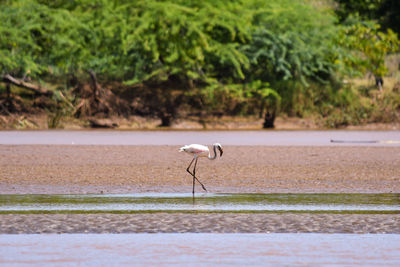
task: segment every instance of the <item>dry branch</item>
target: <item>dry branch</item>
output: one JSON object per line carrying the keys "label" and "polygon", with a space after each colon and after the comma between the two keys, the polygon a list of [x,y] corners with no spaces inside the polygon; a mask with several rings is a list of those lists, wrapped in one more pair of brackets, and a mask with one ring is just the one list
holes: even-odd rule
{"label": "dry branch", "polygon": [[52,91],[44,87],[27,82],[23,81],[24,80],[17,79],[8,74],[4,75],[2,75],[1,78],[3,82],[10,83],[16,86],[17,86],[33,91],[36,93],[43,95],[51,96],[53,93]]}

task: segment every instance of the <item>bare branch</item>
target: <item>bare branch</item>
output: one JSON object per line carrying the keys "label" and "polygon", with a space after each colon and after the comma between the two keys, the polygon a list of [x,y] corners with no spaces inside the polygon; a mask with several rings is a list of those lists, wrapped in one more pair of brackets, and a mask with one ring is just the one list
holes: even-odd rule
{"label": "bare branch", "polygon": [[10,83],[16,86],[17,86],[33,91],[38,94],[50,96],[54,93],[50,90],[44,87],[27,82],[23,81],[24,80],[17,79],[8,74],[7,74],[5,75],[0,76],[3,82]]}

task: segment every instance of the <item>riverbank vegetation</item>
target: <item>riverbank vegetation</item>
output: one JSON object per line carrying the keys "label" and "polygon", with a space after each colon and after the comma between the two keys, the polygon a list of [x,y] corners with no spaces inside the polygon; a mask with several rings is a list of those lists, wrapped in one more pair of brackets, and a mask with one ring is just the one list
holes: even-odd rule
{"label": "riverbank vegetation", "polygon": [[[312,118],[321,127],[338,127],[376,122],[400,122],[400,86],[398,25],[400,8],[397,0],[374,0],[371,5],[361,4],[357,1],[305,0],[257,0],[239,1],[208,0],[198,1],[168,0],[162,1],[86,0],[64,1],[30,0],[0,1],[0,128],[62,128],[69,122],[81,126],[104,127],[117,127],[119,123],[109,118],[134,118],[157,119],[160,126],[170,126],[179,120],[194,118],[206,127],[208,119],[224,116],[247,118],[263,118],[262,128],[273,128],[277,116],[304,118]],[[39,125],[29,118],[39,114],[46,116],[47,126]],[[133,120],[131,126],[137,125]]]}

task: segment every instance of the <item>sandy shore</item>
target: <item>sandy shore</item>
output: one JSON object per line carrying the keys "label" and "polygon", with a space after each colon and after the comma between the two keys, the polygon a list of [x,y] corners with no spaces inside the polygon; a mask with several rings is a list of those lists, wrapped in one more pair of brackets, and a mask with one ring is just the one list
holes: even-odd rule
{"label": "sandy shore", "polygon": [[[0,194],[9,194],[94,193],[177,192],[184,193],[191,192],[191,177],[185,170],[191,159],[188,155],[177,151],[179,147],[171,146],[114,146],[0,145]],[[225,146],[223,158],[213,161],[201,159],[199,163],[198,176],[210,192],[245,192],[249,193],[290,192],[294,193],[311,192],[340,192],[353,193],[357,192],[400,193],[400,147],[309,147]],[[0,233],[114,233],[147,232],[213,232],[226,233],[239,232],[262,233],[274,232],[291,233],[301,232],[334,233],[400,233],[400,214],[329,214],[267,213],[263,214],[251,213],[139,213],[137,214],[0,214]]]}
{"label": "sandy shore", "polygon": [[[68,145],[0,145],[0,193],[101,193],[168,192],[191,192],[191,176],[185,171],[191,159],[189,155],[178,152],[178,147],[172,146],[94,146]],[[351,192],[400,193],[400,147],[337,147],[225,146],[223,158],[213,161],[203,159],[199,160],[198,176],[210,192],[291,192],[295,193],[308,192]],[[199,193],[201,188],[197,186]]]}
{"label": "sandy shore", "polygon": [[0,234],[43,233],[184,233],[188,232],[197,233],[285,233],[389,233],[400,234],[400,214],[298,214],[290,213],[284,214],[270,213],[264,214],[236,213],[157,213],[152,214],[140,213],[138,214],[6,214],[0,215]]}

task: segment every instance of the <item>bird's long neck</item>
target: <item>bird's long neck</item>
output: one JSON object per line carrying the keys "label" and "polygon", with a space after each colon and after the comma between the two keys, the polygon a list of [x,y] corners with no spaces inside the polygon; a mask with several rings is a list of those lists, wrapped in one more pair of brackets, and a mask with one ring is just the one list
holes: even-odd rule
{"label": "bird's long neck", "polygon": [[213,148],[214,156],[211,156],[211,152],[209,153],[208,158],[208,159],[212,160],[216,159],[217,155],[216,151],[216,147],[214,144]]}

